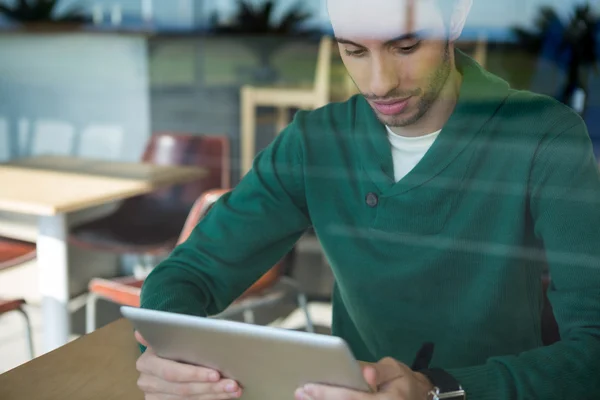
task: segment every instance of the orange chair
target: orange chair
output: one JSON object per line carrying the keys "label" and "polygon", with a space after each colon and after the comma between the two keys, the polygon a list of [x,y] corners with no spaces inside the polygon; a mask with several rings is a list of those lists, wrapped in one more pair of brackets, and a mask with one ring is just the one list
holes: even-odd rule
{"label": "orange chair", "polygon": [[23,241],[0,237],[0,271],[13,267],[28,261],[33,260],[36,256],[36,248],[35,244]]}
{"label": "orange chair", "polygon": [[[304,311],[307,323],[306,329],[310,332],[315,332],[308,312],[306,296],[295,281],[284,276],[285,256],[235,301],[228,309],[213,318],[227,318],[234,315],[243,314],[245,323],[254,323],[254,308],[278,302],[290,291],[295,292],[299,307]],[[125,277],[111,280],[97,278],[92,280],[89,285],[89,295],[86,310],[86,331],[89,333],[95,330],[96,322],[96,301],[100,298],[122,305],[140,307],[140,297],[143,280],[132,277]],[[218,189],[208,191],[201,196],[195,203],[190,212],[179,237],[178,244],[183,243],[189,236],[196,225],[206,214],[212,206],[223,194],[227,193],[230,189]]]}
{"label": "orange chair", "polygon": [[[31,260],[36,257],[36,245],[31,243],[0,237],[0,271],[10,268]],[[10,312],[17,312],[21,313],[25,321],[29,357],[34,358],[34,348],[32,338],[31,326],[29,318],[23,307],[26,303],[24,299],[4,299],[0,298],[0,315]]]}
{"label": "orange chair", "polygon": [[23,307],[26,303],[24,299],[16,299],[8,300],[0,298],[0,315],[10,312],[19,312],[23,317],[25,321],[26,329],[27,340],[28,352],[30,359],[34,359],[34,349],[32,337],[31,324],[28,315],[24,310]]}

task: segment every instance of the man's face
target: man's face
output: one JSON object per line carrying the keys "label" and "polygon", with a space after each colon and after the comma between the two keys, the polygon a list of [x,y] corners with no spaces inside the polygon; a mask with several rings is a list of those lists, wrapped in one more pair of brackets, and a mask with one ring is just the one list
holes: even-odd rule
{"label": "man's face", "polygon": [[392,127],[404,127],[412,125],[424,116],[438,97],[450,74],[452,66],[450,54],[451,45],[448,39],[448,26],[441,13],[436,2],[447,0],[374,0],[367,2],[363,0],[328,0],[329,13],[344,64],[358,88],[373,108],[381,122]]}

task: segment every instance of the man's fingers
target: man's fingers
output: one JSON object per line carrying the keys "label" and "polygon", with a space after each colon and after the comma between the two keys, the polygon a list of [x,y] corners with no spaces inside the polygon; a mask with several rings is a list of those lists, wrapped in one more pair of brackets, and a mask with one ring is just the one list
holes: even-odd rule
{"label": "man's fingers", "polygon": [[147,342],[138,331],[135,331],[135,337],[137,342],[146,347],[149,347],[149,345]]}
{"label": "man's fingers", "polygon": [[181,398],[173,395],[174,396],[161,394],[155,393],[157,394],[152,393],[150,394],[145,394],[144,399],[147,400],[181,400]]}
{"label": "man's fingers", "polygon": [[218,382],[221,378],[220,373],[214,370],[206,368],[180,363],[173,361],[159,358],[152,352],[147,352],[138,358],[137,365],[137,371],[158,377],[166,381],[183,383],[188,382]]}
{"label": "man's fingers", "polygon": [[241,391],[240,391],[235,394],[230,394],[226,393],[224,394],[210,394],[198,396],[194,397],[194,399],[199,400],[221,400],[236,399],[241,397],[242,393]]}
{"label": "man's fingers", "polygon": [[376,372],[376,378],[377,386],[383,385],[394,380],[402,377],[406,375],[411,372],[408,368],[391,358],[384,358],[377,363],[372,365]]}
{"label": "man's fingers", "polygon": [[138,386],[142,391],[148,395],[153,395],[160,394],[166,396],[178,396],[178,398],[210,399],[214,400],[240,398],[242,390],[236,382],[231,380],[223,380],[217,383],[176,383],[165,381],[150,375],[142,374],[138,380]]}
{"label": "man's fingers", "polygon": [[322,385],[317,385],[309,384],[297,390],[295,394],[296,400],[337,400],[341,399],[348,400],[369,400],[373,398],[371,394],[337,387]]}
{"label": "man's fingers", "polygon": [[[173,395],[169,395],[157,393],[151,393],[145,395],[144,400],[182,400],[182,396]],[[193,397],[194,400],[227,400],[233,398],[227,395],[216,395],[202,395]]]}

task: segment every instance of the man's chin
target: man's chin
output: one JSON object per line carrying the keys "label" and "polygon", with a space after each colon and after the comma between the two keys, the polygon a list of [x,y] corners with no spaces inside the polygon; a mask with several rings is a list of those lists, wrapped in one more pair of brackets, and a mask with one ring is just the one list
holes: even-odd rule
{"label": "man's chin", "polygon": [[387,115],[381,113],[375,109],[375,112],[380,122],[390,127],[404,127],[411,124],[411,117],[404,112],[398,114],[392,115]]}

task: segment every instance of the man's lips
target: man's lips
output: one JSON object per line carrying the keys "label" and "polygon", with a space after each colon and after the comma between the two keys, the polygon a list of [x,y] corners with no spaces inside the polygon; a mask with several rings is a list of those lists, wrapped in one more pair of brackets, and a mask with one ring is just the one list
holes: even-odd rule
{"label": "man's lips", "polygon": [[405,99],[400,100],[382,101],[373,102],[376,109],[381,113],[387,115],[394,115],[402,112],[407,105],[410,97]]}

